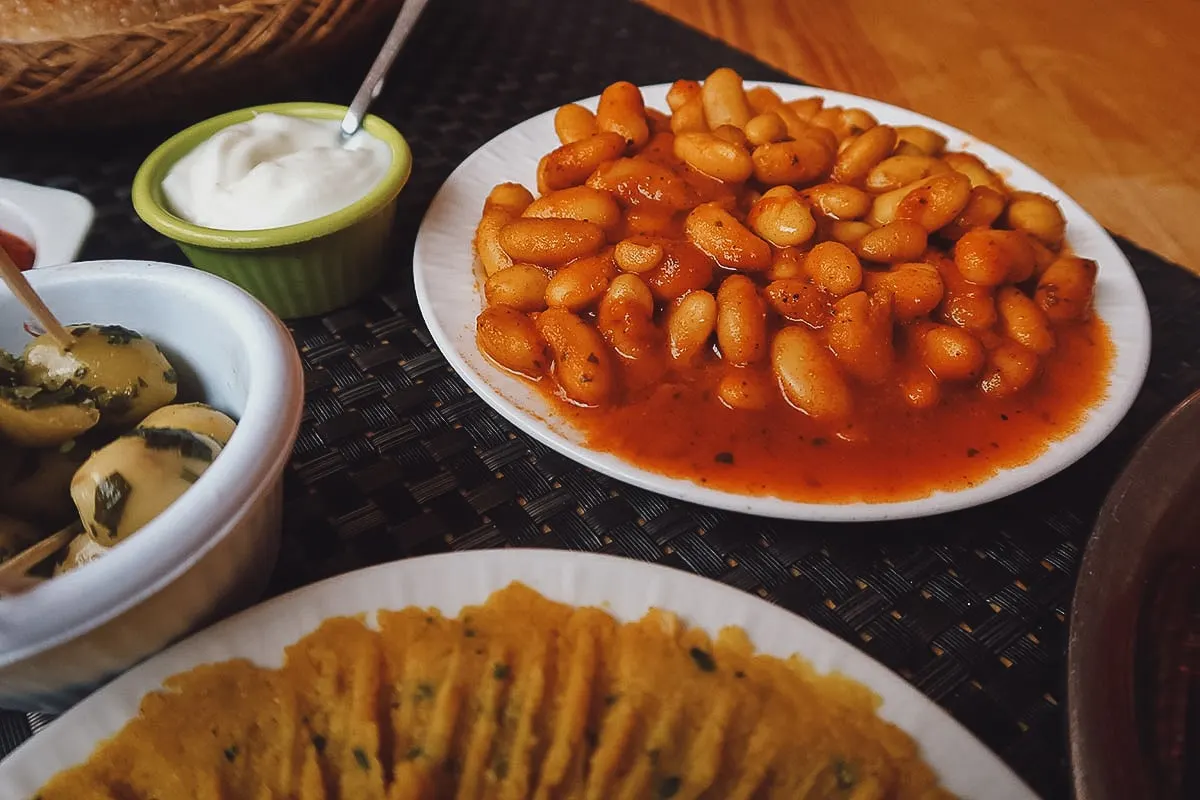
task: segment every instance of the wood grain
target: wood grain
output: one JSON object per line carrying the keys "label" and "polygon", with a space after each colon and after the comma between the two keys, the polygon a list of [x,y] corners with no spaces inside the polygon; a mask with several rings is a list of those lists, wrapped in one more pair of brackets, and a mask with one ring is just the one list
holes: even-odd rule
{"label": "wood grain", "polygon": [[916,110],[968,131],[1025,161],[1083,204],[1108,228],[1200,274],[1200,91],[1200,52],[1192,36],[1200,27],[1200,3],[1189,0],[1126,3],[1119,0],[1014,0],[998,5],[987,0],[909,0],[857,0],[853,3],[788,0],[644,0],[648,4],[816,86],[862,94]]}

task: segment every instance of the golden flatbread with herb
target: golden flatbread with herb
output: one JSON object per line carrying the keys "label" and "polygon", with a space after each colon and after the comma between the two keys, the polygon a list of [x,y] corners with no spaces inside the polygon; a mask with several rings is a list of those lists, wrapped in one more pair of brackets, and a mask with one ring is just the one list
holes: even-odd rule
{"label": "golden flatbread with herb", "polygon": [[621,624],[602,610],[557,604],[517,582],[454,619],[419,607],[378,613],[378,631],[355,618],[333,618],[286,651],[285,666],[275,671],[240,660],[199,667],[168,680],[164,690],[146,696],[138,716],[84,764],[58,775],[38,795],[39,800],[141,800],[188,797],[203,800],[421,800],[432,798],[519,800],[720,799],[940,800],[949,798],[907,734],[876,716],[878,700],[868,689],[841,676],[820,676],[798,658],[783,660],[755,653],[744,631],[726,628],[714,639],[657,609],[635,623]]}

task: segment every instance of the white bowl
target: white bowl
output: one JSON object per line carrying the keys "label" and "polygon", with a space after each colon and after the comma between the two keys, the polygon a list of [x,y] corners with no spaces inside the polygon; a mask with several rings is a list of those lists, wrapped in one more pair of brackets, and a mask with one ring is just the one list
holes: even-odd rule
{"label": "white bowl", "polygon": [[26,241],[34,250],[33,268],[61,265],[73,261],[77,256],[94,219],[94,207],[84,196],[68,191],[0,178],[0,228]]}
{"label": "white bowl", "polygon": [[[298,355],[286,329],[263,305],[235,285],[197,269],[149,262],[107,261],[79,263],[25,273],[63,323],[116,323],[133,329],[159,343],[180,375],[180,398],[206,401],[238,419],[237,430],[215,462],[179,500],[105,557],[14,597],[0,598],[0,708],[59,712],[103,682],[204,624],[257,599],[264,589],[278,553],[282,504],[281,477],[298,430],[303,402],[303,375]],[[29,337],[21,328],[28,316],[11,294],[0,290],[0,347],[19,351]]]}

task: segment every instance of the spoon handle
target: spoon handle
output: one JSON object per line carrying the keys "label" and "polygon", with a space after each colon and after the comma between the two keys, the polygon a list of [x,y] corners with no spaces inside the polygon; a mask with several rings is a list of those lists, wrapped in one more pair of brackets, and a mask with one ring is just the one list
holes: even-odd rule
{"label": "spoon handle", "polygon": [[4,250],[0,247],[0,277],[16,297],[29,311],[46,332],[50,334],[64,350],[70,348],[74,341],[71,335],[51,312],[20,270]]}
{"label": "spoon handle", "polygon": [[414,27],[428,0],[405,0],[390,33],[384,43],[364,81],[357,91],[341,124],[342,135],[347,138],[353,136],[361,127],[363,119],[370,104],[380,93],[385,78],[398,53]]}

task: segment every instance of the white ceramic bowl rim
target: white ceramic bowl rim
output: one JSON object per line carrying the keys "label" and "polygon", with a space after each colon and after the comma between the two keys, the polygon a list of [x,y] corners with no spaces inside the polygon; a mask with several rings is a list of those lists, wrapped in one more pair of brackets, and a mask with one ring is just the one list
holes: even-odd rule
{"label": "white ceramic bowl rim", "polygon": [[[89,283],[127,283],[131,293],[152,283],[166,288],[183,301],[212,307],[215,323],[231,327],[244,351],[248,374],[246,403],[236,432],[213,465],[187,493],[134,536],[120,543],[105,557],[14,597],[0,598],[0,667],[21,661],[88,632],[143,601],[185,572],[224,537],[245,511],[281,474],[290,456],[292,437],[299,424],[300,405],[282,404],[277,399],[303,395],[303,377],[298,354],[285,327],[269,310],[242,289],[220,278],[192,268],[153,262],[114,260],[70,264],[27,273],[36,288],[70,284],[73,290],[86,291]],[[113,322],[120,320],[120,311],[113,310]]]}

